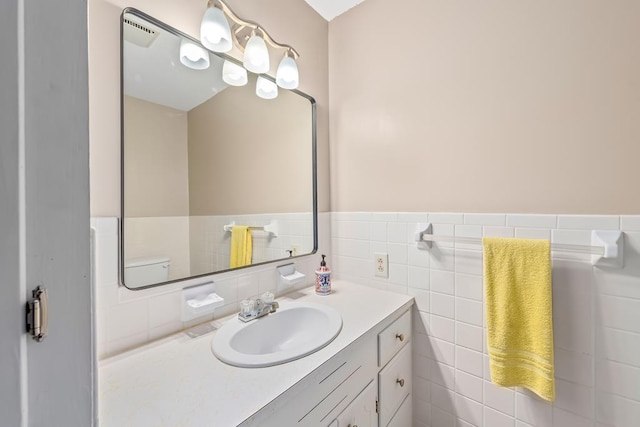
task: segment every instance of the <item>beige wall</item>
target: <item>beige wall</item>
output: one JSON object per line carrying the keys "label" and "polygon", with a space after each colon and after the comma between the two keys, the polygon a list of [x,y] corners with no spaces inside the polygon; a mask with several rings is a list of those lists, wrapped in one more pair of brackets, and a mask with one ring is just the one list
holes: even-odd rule
{"label": "beige wall", "polygon": [[380,0],[368,0],[329,23],[332,211],[436,211],[566,213],[640,213],[637,188],[640,176],[640,2],[583,0],[522,2],[508,0],[474,1],[401,0],[391,3]]}
{"label": "beige wall", "polygon": [[[89,0],[89,59],[91,210],[91,216],[120,216],[120,15],[124,7],[134,7],[158,19],[195,37],[199,37],[199,24],[207,2],[199,0],[188,0],[178,3],[171,0],[132,0]],[[319,204],[320,211],[329,211],[328,138],[328,24],[302,0],[273,0],[268,2],[257,0],[228,0],[229,5],[241,16],[258,22],[264,26],[276,40],[292,45],[302,54],[298,62],[301,78],[300,90],[313,96],[318,103]],[[275,75],[279,55],[274,52],[272,56],[272,75]]]}
{"label": "beige wall", "polygon": [[126,186],[125,199],[126,217],[152,217],[189,216],[189,173],[187,141],[187,113],[179,110],[127,96],[125,100],[126,119],[124,128],[125,140],[125,174]]}
{"label": "beige wall", "polygon": [[251,76],[248,84],[242,87],[230,87],[188,112],[190,215],[253,214],[287,212],[311,212],[313,207],[311,194],[312,182],[312,152],[311,147],[312,125],[311,105],[308,100],[286,90],[280,90],[277,99],[265,100],[255,95],[255,77]]}

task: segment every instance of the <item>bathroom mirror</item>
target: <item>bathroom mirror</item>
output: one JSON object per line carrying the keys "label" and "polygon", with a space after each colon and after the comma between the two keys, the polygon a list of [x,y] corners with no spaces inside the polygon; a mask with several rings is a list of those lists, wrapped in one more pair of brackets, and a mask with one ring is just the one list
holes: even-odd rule
{"label": "bathroom mirror", "polygon": [[[300,91],[278,88],[278,97],[266,100],[256,95],[256,76],[248,72],[248,83],[243,86],[229,86],[222,80],[224,62],[240,63],[224,55],[202,50],[198,41],[137,10],[129,8],[123,12],[121,21],[122,147],[121,281],[128,288],[141,289],[186,279],[314,253],[317,247],[315,100]],[[186,45],[195,50],[181,50]]]}

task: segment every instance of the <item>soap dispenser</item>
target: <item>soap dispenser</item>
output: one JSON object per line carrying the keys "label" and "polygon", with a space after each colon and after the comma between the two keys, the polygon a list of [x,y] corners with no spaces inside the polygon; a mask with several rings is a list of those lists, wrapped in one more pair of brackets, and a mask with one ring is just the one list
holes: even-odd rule
{"label": "soap dispenser", "polygon": [[321,295],[327,295],[331,293],[331,270],[327,267],[325,259],[326,255],[323,254],[321,263],[319,268],[315,271],[316,277],[316,281],[315,290],[316,294]]}

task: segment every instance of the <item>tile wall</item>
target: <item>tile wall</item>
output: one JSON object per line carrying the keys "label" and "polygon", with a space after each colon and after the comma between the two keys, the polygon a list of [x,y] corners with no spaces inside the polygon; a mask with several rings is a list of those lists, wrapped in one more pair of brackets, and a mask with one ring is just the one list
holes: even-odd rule
{"label": "tile wall", "polygon": [[[435,213],[333,213],[331,221],[332,232],[333,270],[336,277],[382,289],[414,295],[416,302],[414,317],[414,426],[419,427],[483,426],[488,427],[626,427],[637,425],[640,417],[640,216],[595,216]],[[418,249],[413,239],[419,224],[432,222],[435,235],[475,237],[490,236],[533,238],[549,238],[555,243],[590,245],[590,230],[623,230],[625,234],[625,266],[621,269],[603,269],[591,266],[588,255],[553,254],[553,295],[557,400],[550,405],[525,390],[498,388],[490,383],[486,350],[483,307],[482,258],[478,245],[438,243],[431,249]],[[378,252],[389,253],[389,279],[374,278],[373,254]]]}
{"label": "tile wall", "polygon": [[[224,298],[226,305],[216,310],[214,316],[200,319],[196,322],[201,322],[225,316],[238,311],[238,302],[243,299],[256,297],[266,291],[271,291],[277,294],[291,292],[294,288],[280,286],[276,266],[282,262],[240,270],[144,290],[132,291],[118,285],[118,218],[93,218],[90,223],[95,232],[94,264],[97,343],[97,352],[99,359],[120,353],[192,326],[194,322],[182,323],[182,288],[214,280],[217,293]],[[319,254],[295,259],[296,268],[307,276],[305,281],[295,288],[301,288],[313,284],[314,272],[320,260]],[[330,214],[326,213],[319,216],[319,246],[318,253],[330,254]]]}

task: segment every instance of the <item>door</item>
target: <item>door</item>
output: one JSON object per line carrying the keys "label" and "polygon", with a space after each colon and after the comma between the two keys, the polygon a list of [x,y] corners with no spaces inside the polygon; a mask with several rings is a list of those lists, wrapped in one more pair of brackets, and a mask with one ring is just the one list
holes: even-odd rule
{"label": "door", "polygon": [[[0,4],[0,202],[0,346],[0,410],[3,426],[90,426],[92,422],[93,385],[89,224],[87,41],[86,1],[55,0],[46,2],[31,2],[24,0],[3,0]],[[49,291],[49,335],[39,344],[26,336],[24,307],[31,290],[40,284]]]}

